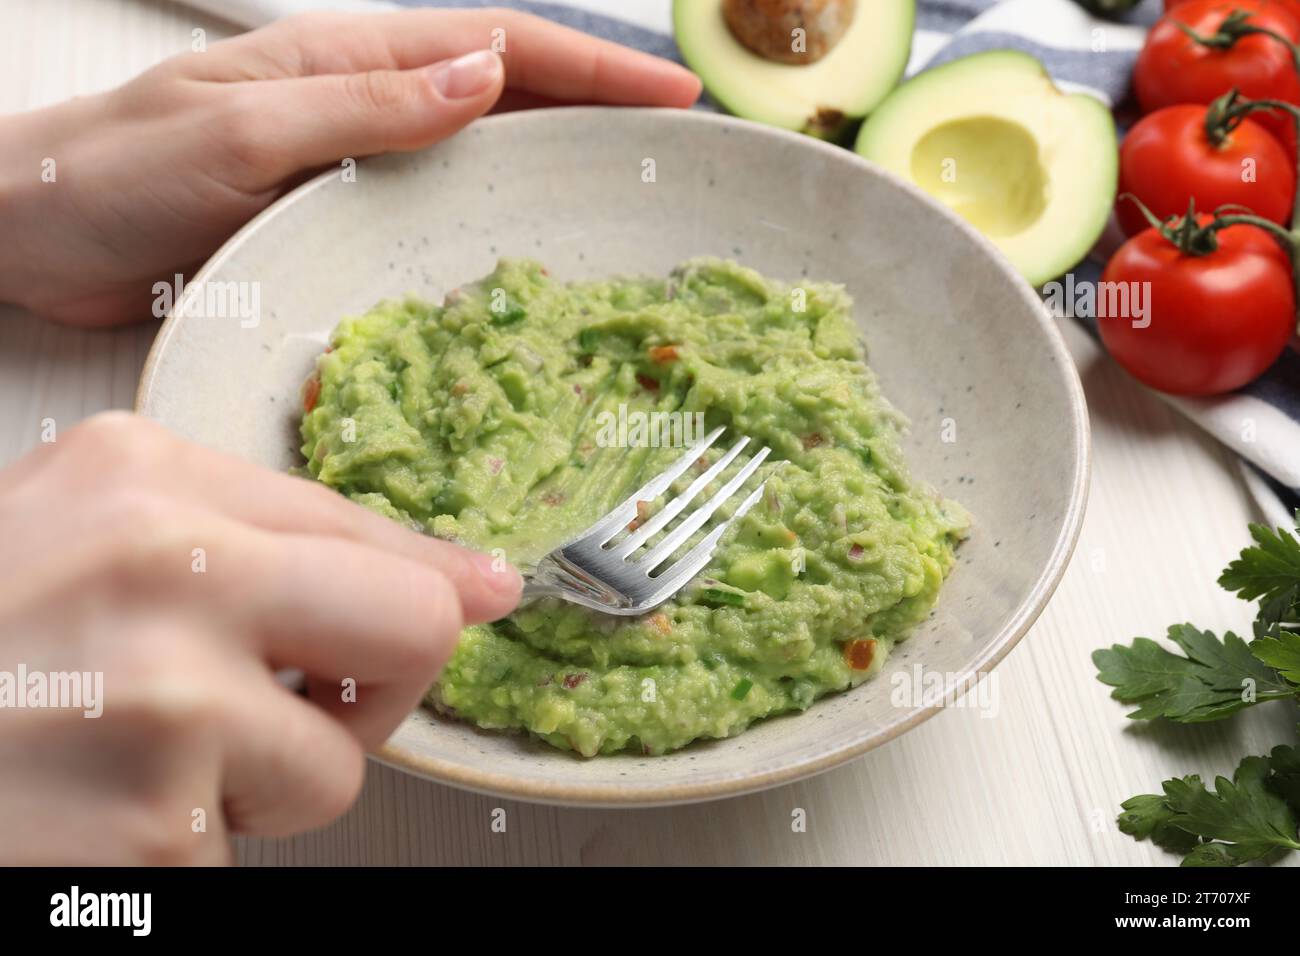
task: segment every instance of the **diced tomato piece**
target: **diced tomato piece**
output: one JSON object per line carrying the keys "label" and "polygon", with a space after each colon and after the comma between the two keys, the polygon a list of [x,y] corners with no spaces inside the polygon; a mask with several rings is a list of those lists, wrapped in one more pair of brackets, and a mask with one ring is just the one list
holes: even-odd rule
{"label": "diced tomato piece", "polygon": [[644,389],[648,391],[658,391],[660,384],[658,381],[641,373],[637,373],[636,378],[639,385]]}
{"label": "diced tomato piece", "polygon": [[851,669],[859,671],[864,671],[869,669],[874,658],[876,640],[860,639],[846,642],[843,647],[843,655],[846,662]]}
{"label": "diced tomato piece", "polygon": [[675,361],[679,356],[677,345],[670,344],[661,346],[651,347],[649,350],[649,356],[652,361],[661,364],[666,364]]}
{"label": "diced tomato piece", "polygon": [[304,385],[303,394],[303,404],[304,412],[310,413],[317,404],[321,389],[321,382],[319,373],[314,373]]}
{"label": "diced tomato piece", "polygon": [[649,515],[649,510],[651,502],[642,500],[636,503],[636,517],[626,526],[629,532],[634,531],[643,523]]}

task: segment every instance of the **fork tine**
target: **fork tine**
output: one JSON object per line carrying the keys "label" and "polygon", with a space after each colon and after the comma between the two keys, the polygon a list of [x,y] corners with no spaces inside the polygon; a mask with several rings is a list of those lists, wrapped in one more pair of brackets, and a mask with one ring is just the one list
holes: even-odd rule
{"label": "fork tine", "polygon": [[620,529],[628,524],[635,515],[637,502],[656,499],[678,477],[697,461],[725,430],[723,426],[719,426],[690,448],[666,470],[658,474],[591,526],[579,540],[585,543],[604,544]]}
{"label": "fork tine", "polygon": [[691,549],[654,581],[660,586],[651,600],[661,600],[674,595],[683,585],[706,567],[718,542],[727,529],[747,512],[761,497],[767,483],[765,480],[755,489],[727,520],[715,528],[699,543]]}
{"label": "fork tine", "polygon": [[771,451],[770,447],[765,447],[756,454],[707,502],[688,516],[641,559],[636,562],[638,568],[649,574],[666,559],[717,511],[719,507],[733,495],[755,471]]}
{"label": "fork tine", "polygon": [[743,437],[703,474],[696,478],[687,489],[667,503],[663,509],[652,517],[648,522],[634,531],[615,548],[610,552],[617,557],[624,558],[633,552],[669,522],[709,484],[717,478],[730,463],[751,440],[747,437]]}

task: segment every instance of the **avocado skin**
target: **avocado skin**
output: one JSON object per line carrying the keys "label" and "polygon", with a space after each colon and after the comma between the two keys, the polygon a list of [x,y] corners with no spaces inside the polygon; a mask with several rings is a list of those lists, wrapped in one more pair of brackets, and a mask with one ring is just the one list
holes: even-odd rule
{"label": "avocado skin", "polygon": [[1136,8],[1143,0],[1075,0],[1078,4],[1094,14],[1108,16],[1128,12]]}

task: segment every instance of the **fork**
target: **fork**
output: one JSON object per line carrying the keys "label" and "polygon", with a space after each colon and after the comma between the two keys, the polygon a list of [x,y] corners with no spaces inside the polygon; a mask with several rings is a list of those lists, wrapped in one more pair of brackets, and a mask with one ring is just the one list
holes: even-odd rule
{"label": "fork", "polygon": [[766,480],[752,491],[727,520],[720,523],[678,560],[666,567],[660,567],[737,492],[771,452],[764,446],[717,491],[644,553],[637,553],[645,543],[682,512],[751,442],[743,436],[715,463],[647,521],[631,530],[627,537],[615,542],[615,536],[638,516],[638,503],[654,501],[710,448],[725,429],[717,427],[666,468],[572,540],[545,555],[530,572],[524,573],[523,601],[550,596],[612,615],[629,616],[646,613],[675,596],[706,566],[724,532],[760,499]]}

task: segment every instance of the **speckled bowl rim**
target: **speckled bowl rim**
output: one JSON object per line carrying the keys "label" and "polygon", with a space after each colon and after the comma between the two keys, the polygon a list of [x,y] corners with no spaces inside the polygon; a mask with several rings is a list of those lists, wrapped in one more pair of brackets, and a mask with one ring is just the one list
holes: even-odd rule
{"label": "speckled bowl rim", "polygon": [[[895,188],[940,211],[950,228],[960,232],[991,259],[993,266],[1014,284],[1045,334],[1069,394],[1069,426],[1077,459],[1061,530],[1040,575],[1012,617],[971,664],[968,672],[984,675],[998,664],[1031,628],[1059,585],[1077,544],[1087,504],[1091,467],[1090,425],[1081,380],[1064,340],[1033,290],[991,242],[960,217],[909,182],[845,149],[807,136],[710,112],[655,109],[646,112],[670,114],[683,123],[736,127],[775,140],[788,140],[890,183]],[[824,773],[896,738],[944,709],[943,705],[916,706],[906,718],[873,731],[834,750],[794,761],[784,766],[702,783],[630,789],[620,786],[526,780],[449,761],[417,755],[387,743],[371,756],[379,763],[461,789],[537,803],[571,806],[635,808],[701,802],[757,792]],[[264,223],[337,177],[336,170],[328,170],[287,193],[248,222],[213,254],[189,282],[202,285],[230,254],[257,233]],[[178,322],[169,312],[146,357],[133,407],[140,413],[151,390],[158,362]],[[475,122],[494,125],[545,120],[546,114],[560,111],[598,114],[618,107],[560,107],[488,116]]]}

